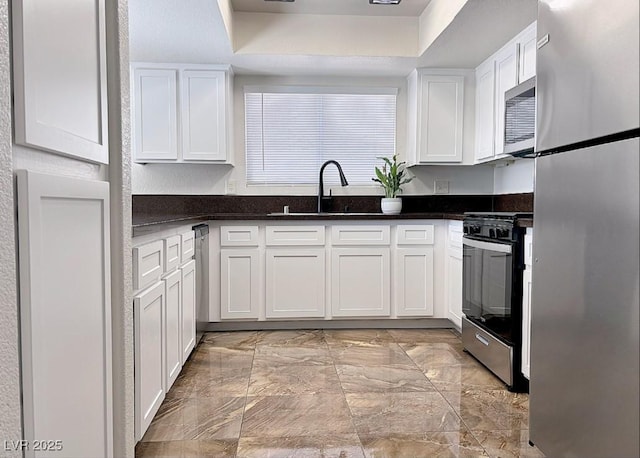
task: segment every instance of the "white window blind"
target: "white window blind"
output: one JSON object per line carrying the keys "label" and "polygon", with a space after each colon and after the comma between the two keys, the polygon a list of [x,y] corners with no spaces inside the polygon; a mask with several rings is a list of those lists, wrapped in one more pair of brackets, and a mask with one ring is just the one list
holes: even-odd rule
{"label": "white window blind", "polygon": [[[371,185],[375,166],[383,162],[376,158],[381,156],[392,157],[395,151],[396,129],[396,89],[375,89],[368,92],[343,90],[338,93],[327,93],[328,88],[306,88],[273,90],[245,88],[245,133],[247,184],[252,185],[270,184],[291,185],[318,184],[319,167],[327,160],[332,159],[339,162],[349,183],[355,185]],[[339,184],[338,175],[334,166],[329,166],[325,175],[325,182],[329,184]]]}

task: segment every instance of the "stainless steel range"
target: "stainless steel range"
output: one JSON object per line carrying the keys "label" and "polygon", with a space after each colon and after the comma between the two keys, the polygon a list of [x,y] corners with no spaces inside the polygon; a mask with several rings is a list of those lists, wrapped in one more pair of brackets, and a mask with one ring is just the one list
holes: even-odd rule
{"label": "stainless steel range", "polygon": [[518,218],[533,216],[525,213],[467,213],[463,222],[463,311],[462,336],[464,348],[503,381],[511,391],[528,391],[528,382],[521,372],[522,318],[522,273],[524,269],[524,229],[517,225]]}

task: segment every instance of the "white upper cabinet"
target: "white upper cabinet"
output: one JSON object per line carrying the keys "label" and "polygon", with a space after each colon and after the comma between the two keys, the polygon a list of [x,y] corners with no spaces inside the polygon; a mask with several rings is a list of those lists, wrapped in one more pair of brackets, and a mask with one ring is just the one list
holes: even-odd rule
{"label": "white upper cabinet", "polygon": [[536,75],[536,62],[537,40],[537,34],[536,23],[534,22],[518,35],[519,49],[519,61],[518,78],[519,82],[525,81]]}
{"label": "white upper cabinet", "polygon": [[463,161],[464,96],[465,76],[467,72],[455,70],[417,69],[408,76],[408,139],[407,143],[408,153],[408,162],[412,165],[434,163],[459,163]]}
{"label": "white upper cabinet", "polygon": [[103,164],[108,164],[107,87],[106,70],[105,11],[105,0],[74,0],[73,5],[73,14],[65,14],[59,2],[31,0],[12,1],[13,34],[13,53],[15,116],[15,142],[19,144]]}
{"label": "white upper cabinet", "polygon": [[155,162],[174,163],[225,163],[229,162],[231,79],[229,68],[224,66],[173,64],[157,64],[135,63],[132,66],[133,105],[134,161],[142,163]]}
{"label": "white upper cabinet", "polygon": [[504,140],[505,92],[510,89],[535,75],[536,63],[536,23],[534,22],[476,68],[476,92],[475,96],[476,106],[475,159],[476,164],[510,156],[503,154]]}
{"label": "white upper cabinet", "polygon": [[178,133],[176,99],[177,75],[176,70],[152,69],[134,69],[134,91],[135,96],[134,109],[135,143],[134,148],[136,161],[155,160],[178,160]]}
{"label": "white upper cabinet", "polygon": [[227,160],[226,149],[226,113],[225,100],[226,76],[225,72],[217,71],[186,70],[182,72],[181,83],[182,154],[184,161],[223,161]]}
{"label": "white upper cabinet", "polygon": [[495,97],[495,61],[491,59],[477,68],[476,73],[476,160],[480,160],[492,158],[494,154],[494,141]]}

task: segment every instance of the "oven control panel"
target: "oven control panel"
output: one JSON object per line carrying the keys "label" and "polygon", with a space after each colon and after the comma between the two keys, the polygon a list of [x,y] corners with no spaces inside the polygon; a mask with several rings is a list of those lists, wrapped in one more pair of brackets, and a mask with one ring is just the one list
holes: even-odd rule
{"label": "oven control panel", "polygon": [[517,241],[517,231],[515,218],[500,218],[485,216],[467,216],[463,222],[463,231],[465,235],[471,236],[484,239],[491,239],[509,241]]}

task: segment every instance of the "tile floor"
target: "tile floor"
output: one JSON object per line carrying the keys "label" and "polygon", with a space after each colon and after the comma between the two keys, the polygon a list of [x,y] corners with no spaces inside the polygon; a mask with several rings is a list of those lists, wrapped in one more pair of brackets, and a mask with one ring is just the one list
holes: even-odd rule
{"label": "tile floor", "polygon": [[528,445],[528,395],[509,393],[500,381],[463,351],[459,336],[448,330],[313,330],[208,333],[193,353],[136,450],[136,457],[411,457],[543,457],[537,449]]}

